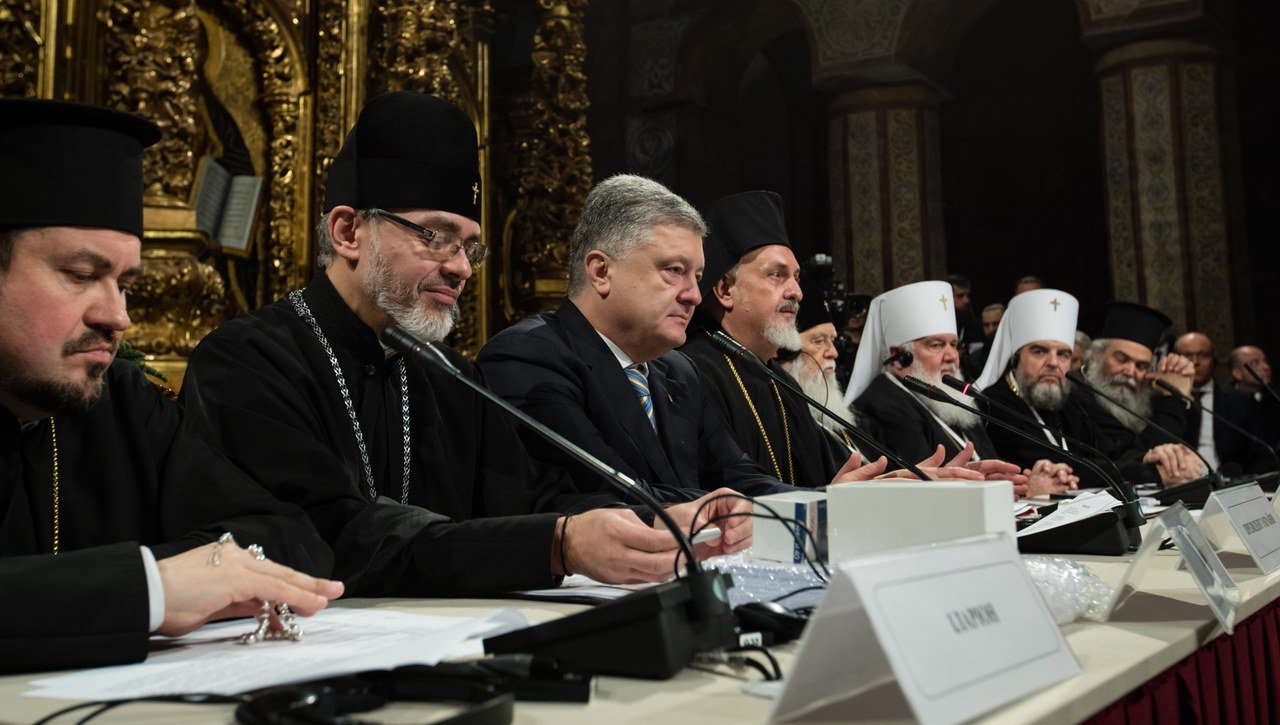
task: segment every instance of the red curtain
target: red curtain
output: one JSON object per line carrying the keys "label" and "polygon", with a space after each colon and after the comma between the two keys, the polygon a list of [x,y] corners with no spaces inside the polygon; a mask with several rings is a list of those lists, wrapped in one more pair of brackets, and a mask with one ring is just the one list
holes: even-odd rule
{"label": "red curtain", "polygon": [[1220,724],[1227,725],[1280,723],[1280,603],[1279,599],[1236,626],[1234,635],[1218,637],[1193,654],[1095,715],[1089,722],[1101,725],[1192,723]]}

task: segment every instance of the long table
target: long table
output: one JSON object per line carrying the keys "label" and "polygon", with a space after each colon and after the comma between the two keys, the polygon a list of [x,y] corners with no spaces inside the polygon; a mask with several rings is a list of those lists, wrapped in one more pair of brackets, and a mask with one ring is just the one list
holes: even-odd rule
{"label": "long table", "polygon": [[[986,716],[987,723],[1080,722],[1095,718],[1104,723],[1174,721],[1180,712],[1222,722],[1279,721],[1280,659],[1280,573],[1265,577],[1241,554],[1228,552],[1222,555],[1241,591],[1235,636],[1225,637],[1188,573],[1178,570],[1176,552],[1160,552],[1137,592],[1107,623],[1077,622],[1063,626],[1063,632],[1081,667],[1081,674]],[[690,667],[666,682],[600,677],[590,704],[517,703],[515,722],[524,724],[599,723],[746,723],[766,721],[772,702],[741,693],[743,682],[760,679],[757,673]],[[353,600],[335,602],[334,606],[371,607],[446,615],[477,616],[508,605],[518,608],[534,623],[582,610],[582,605],[501,600]],[[107,713],[95,723],[225,723],[233,721],[232,707],[140,704]],[[21,697],[31,681],[46,675],[20,675],[0,678],[0,723],[30,723],[72,702]],[[1126,558],[1076,557],[1112,584],[1123,576]],[[902,713],[899,700],[864,695],[868,720]],[[421,722],[423,706],[400,705],[392,713],[369,715],[370,719],[389,722]],[[786,674],[795,654],[794,644],[774,649]]]}

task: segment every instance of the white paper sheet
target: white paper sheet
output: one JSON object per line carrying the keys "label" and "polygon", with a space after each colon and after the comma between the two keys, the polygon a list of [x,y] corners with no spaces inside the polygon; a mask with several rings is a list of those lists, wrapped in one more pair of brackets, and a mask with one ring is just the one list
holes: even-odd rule
{"label": "white paper sheet", "polygon": [[1017,537],[1021,537],[1052,529],[1094,516],[1122,504],[1106,491],[1099,491],[1095,493],[1081,495],[1070,501],[1064,501],[1055,512],[1017,533]]}
{"label": "white paper sheet", "polygon": [[447,617],[368,609],[332,608],[302,620],[305,636],[301,642],[271,641],[250,645],[237,644],[238,636],[253,628],[251,619],[211,624],[186,637],[170,640],[175,649],[153,652],[144,663],[95,669],[32,681],[36,688],[23,694],[32,697],[96,700],[179,693],[212,693],[229,695],[276,685],[367,670],[391,668],[407,664],[434,664],[443,659],[474,651],[468,640],[528,626],[528,622],[518,610],[504,608],[484,617]]}

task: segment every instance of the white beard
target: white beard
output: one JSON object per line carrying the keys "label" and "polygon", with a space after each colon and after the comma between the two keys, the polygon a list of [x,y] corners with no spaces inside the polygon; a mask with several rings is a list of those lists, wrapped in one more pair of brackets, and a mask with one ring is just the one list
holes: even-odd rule
{"label": "white beard", "polygon": [[[782,363],[783,368],[795,379],[804,393],[832,411],[849,424],[856,424],[854,412],[843,403],[845,392],[840,387],[833,371],[819,371],[806,362],[803,352],[800,357]],[[813,417],[821,426],[835,433],[844,432],[844,427],[814,407],[808,406]]]}
{"label": "white beard", "polygon": [[[976,414],[945,402],[936,400],[911,392],[931,412],[947,425],[954,428],[971,429],[981,425],[981,418]],[[915,361],[907,370],[908,374],[941,390],[948,396],[964,405],[969,405],[969,400],[959,392],[942,383],[942,372],[930,373],[925,370],[919,361]]]}
{"label": "white beard", "polygon": [[[1086,379],[1094,386],[1111,397],[1115,398],[1142,417],[1150,417],[1151,399],[1140,382],[1135,389],[1117,381],[1121,376],[1108,380],[1103,378],[1100,366],[1090,365],[1085,368]],[[1138,434],[1147,427],[1147,422],[1102,397],[1096,398],[1103,408],[1114,416],[1127,428]]]}
{"label": "white beard", "polygon": [[[410,290],[396,278],[381,252],[381,243],[375,230],[369,255],[366,259],[368,265],[363,281],[364,291],[394,322],[419,339],[431,342],[440,341],[450,333],[458,318],[459,310],[457,305],[443,305],[431,300],[418,300],[416,292],[421,290]],[[426,280],[427,284],[433,284],[438,280]]]}

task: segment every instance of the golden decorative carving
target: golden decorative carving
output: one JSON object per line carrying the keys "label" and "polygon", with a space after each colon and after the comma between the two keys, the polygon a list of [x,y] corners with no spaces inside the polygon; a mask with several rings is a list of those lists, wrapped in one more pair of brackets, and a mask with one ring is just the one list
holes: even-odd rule
{"label": "golden decorative carving", "polygon": [[586,50],[583,34],[587,0],[538,0],[542,11],[534,37],[533,70],[530,92],[518,100],[515,120],[519,127],[505,156],[504,178],[517,178],[517,200],[504,225],[502,247],[504,259],[503,310],[508,319],[516,319],[526,313],[553,306],[563,293],[567,270],[568,242],[593,179],[585,114],[589,106],[584,69]]}
{"label": "golden decorative carving", "polygon": [[224,280],[213,267],[199,261],[197,254],[207,253],[205,237],[200,233],[146,232],[142,254],[145,272],[130,290],[130,313],[133,324],[125,336],[136,346],[156,356],[188,356],[200,340],[230,316]]}
{"label": "golden decorative carving", "polygon": [[105,67],[112,69],[106,88],[107,105],[136,113],[157,123],[162,131],[162,139],[144,153],[144,194],[148,204],[170,206],[185,205],[190,197],[198,156],[204,145],[203,133],[198,121],[198,101],[195,89],[201,57],[200,29],[194,0],[125,0],[107,4],[100,11],[100,20],[105,26]]}
{"label": "golden decorative carving", "polygon": [[40,3],[32,0],[0,0],[0,96],[25,97],[36,95],[38,79],[37,66],[42,39],[39,30],[42,21]]}
{"label": "golden decorative carving", "polygon": [[[311,187],[310,170],[299,166],[300,160],[309,158],[298,150],[306,142],[299,128],[305,86],[299,68],[305,65],[298,37],[285,29],[267,4],[253,0],[225,0],[212,9],[227,19],[232,28],[237,28],[257,62],[262,106],[268,131],[267,143],[269,168],[265,170],[268,203],[260,223],[266,230],[255,249],[259,265],[258,284],[251,301],[256,307],[265,304],[304,284],[309,275],[302,261],[307,255],[310,222],[306,197]],[[291,20],[289,27],[297,27]]]}

